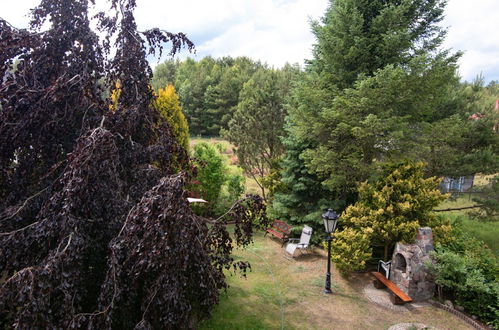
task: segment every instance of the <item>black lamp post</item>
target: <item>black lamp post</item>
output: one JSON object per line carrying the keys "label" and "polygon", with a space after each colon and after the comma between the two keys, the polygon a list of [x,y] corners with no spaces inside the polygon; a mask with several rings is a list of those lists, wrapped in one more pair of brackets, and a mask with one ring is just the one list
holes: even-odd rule
{"label": "black lamp post", "polygon": [[331,287],[331,270],[330,272],[331,264],[331,245],[332,235],[336,229],[338,221],[339,215],[335,214],[337,213],[331,209],[328,209],[322,216],[324,221],[325,229],[327,235],[326,239],[328,243],[328,258],[326,278],[325,288],[324,292],[327,294],[332,294]]}

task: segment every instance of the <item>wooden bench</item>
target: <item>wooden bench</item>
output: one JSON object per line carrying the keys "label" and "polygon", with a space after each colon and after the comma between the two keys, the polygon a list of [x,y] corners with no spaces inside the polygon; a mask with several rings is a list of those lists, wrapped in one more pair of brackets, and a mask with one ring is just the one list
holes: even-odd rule
{"label": "wooden bench", "polygon": [[265,235],[266,237],[267,233],[269,233],[274,236],[282,240],[283,241],[282,246],[286,243],[289,238],[289,236],[291,232],[292,226],[291,226],[284,222],[280,220],[275,219],[272,225],[272,227],[267,229]]}
{"label": "wooden bench", "polygon": [[378,289],[388,288],[392,292],[391,299],[392,303],[397,305],[412,302],[412,299],[399,288],[398,286],[388,279],[382,274],[378,272],[371,272],[376,278],[373,282],[374,286]]}

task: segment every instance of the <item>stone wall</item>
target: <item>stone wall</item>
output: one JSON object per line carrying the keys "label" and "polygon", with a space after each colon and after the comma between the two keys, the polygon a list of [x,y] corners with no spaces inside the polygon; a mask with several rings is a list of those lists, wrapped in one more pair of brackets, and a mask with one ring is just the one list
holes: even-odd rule
{"label": "stone wall", "polygon": [[397,243],[392,258],[392,266],[389,279],[393,282],[416,302],[426,300],[432,297],[435,289],[434,277],[429,273],[425,265],[426,262],[430,261],[429,252],[434,250],[432,232],[430,227],[419,228],[416,239],[415,244],[407,244]]}

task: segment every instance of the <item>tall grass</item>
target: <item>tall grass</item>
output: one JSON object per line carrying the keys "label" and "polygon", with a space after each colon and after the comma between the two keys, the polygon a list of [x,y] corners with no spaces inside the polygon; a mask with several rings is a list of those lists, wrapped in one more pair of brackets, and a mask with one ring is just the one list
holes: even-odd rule
{"label": "tall grass", "polygon": [[[454,221],[459,218],[463,223],[465,229],[474,237],[486,243],[487,246],[492,250],[495,255],[499,257],[499,223],[495,222],[487,222],[477,221],[468,215],[468,210],[459,210],[457,211],[451,211],[441,213]],[[472,201],[473,195],[463,194],[455,199],[450,198],[439,205],[437,209],[460,208],[475,205],[476,203]]]}
{"label": "tall grass", "polygon": [[478,239],[482,241],[492,250],[495,255],[499,258],[499,223],[493,222],[485,222],[477,221],[465,214],[446,214],[453,222],[458,219],[462,221],[463,227],[467,230],[469,234]]}

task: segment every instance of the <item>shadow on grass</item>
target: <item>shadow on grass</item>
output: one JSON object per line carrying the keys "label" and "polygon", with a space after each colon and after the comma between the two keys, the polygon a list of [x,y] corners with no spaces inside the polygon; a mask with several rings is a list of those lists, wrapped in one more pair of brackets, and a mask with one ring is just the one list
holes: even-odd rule
{"label": "shadow on grass", "polygon": [[291,259],[297,261],[295,262],[304,263],[311,263],[316,262],[320,260],[327,260],[327,257],[317,253],[309,252],[311,253],[306,253],[299,255],[298,255]]}

